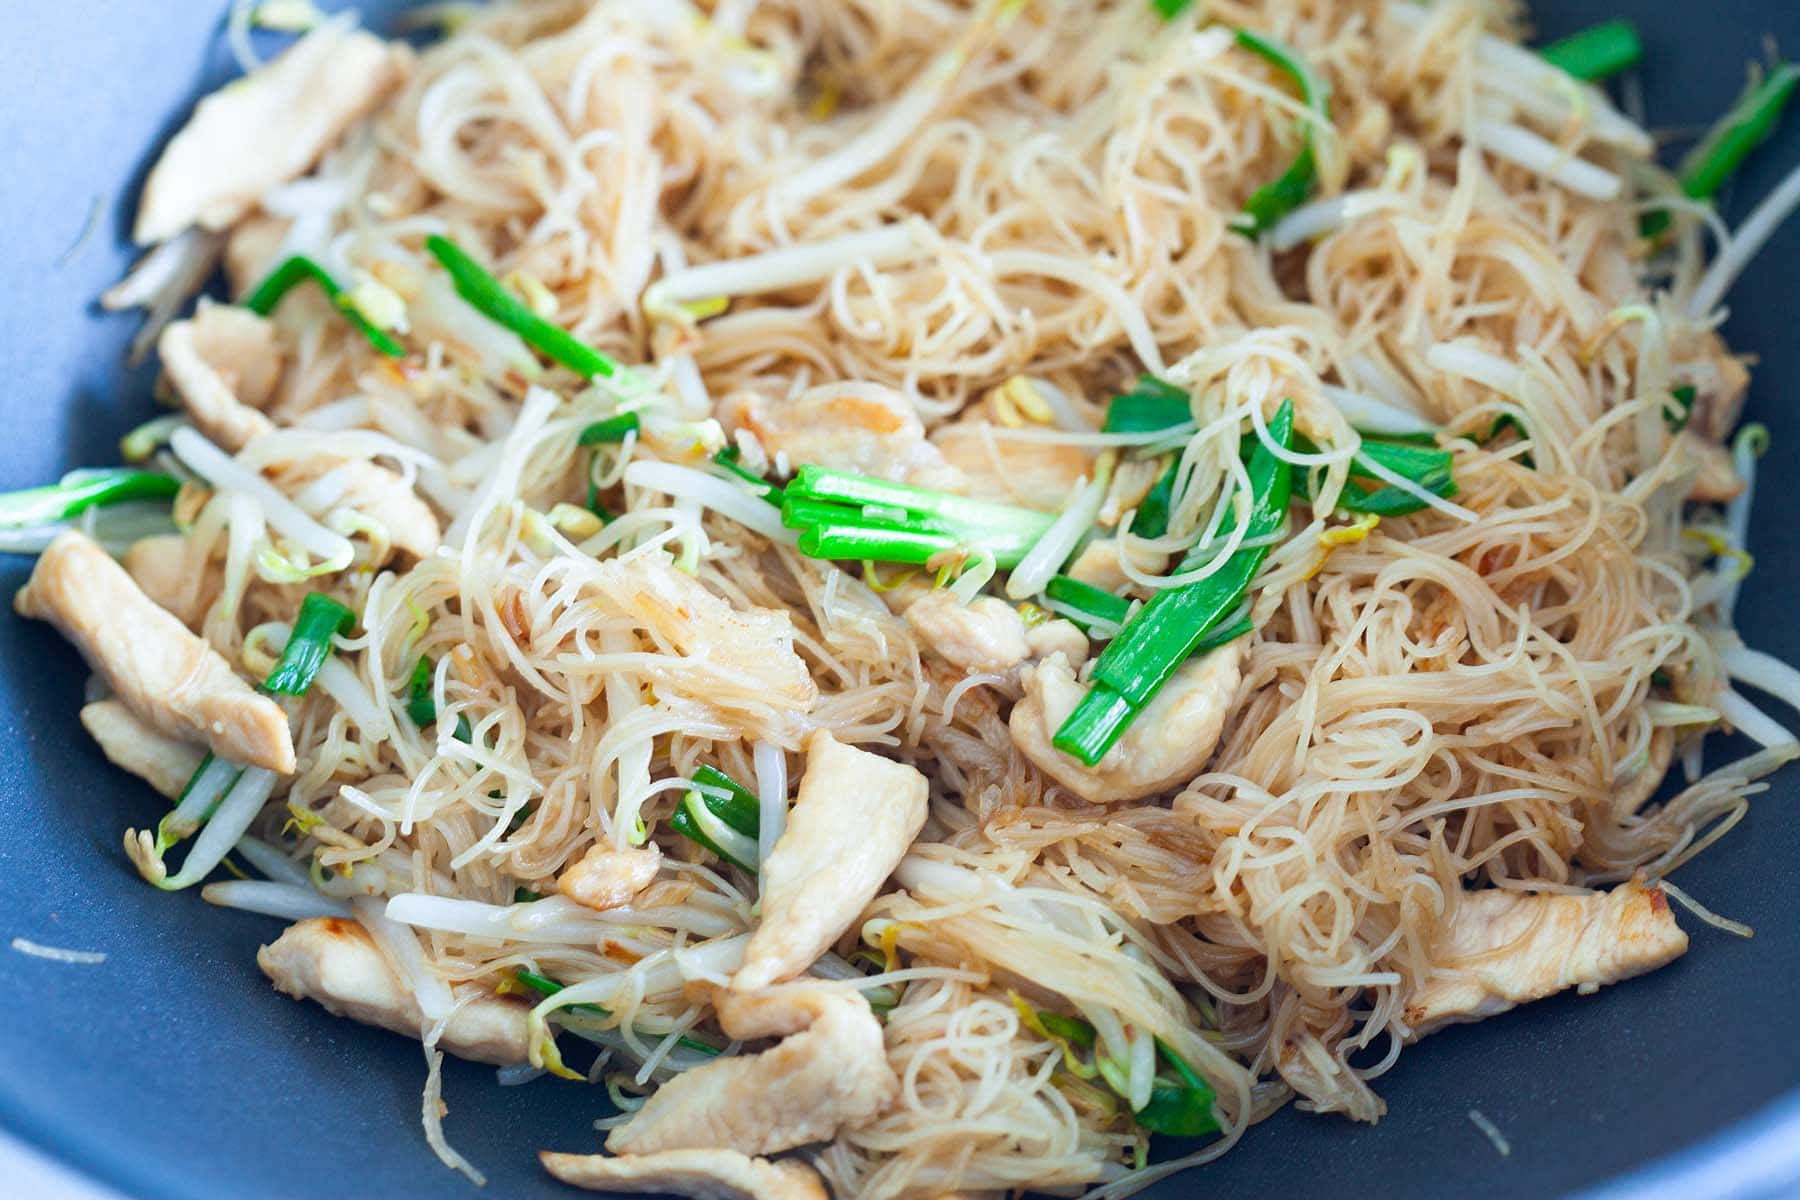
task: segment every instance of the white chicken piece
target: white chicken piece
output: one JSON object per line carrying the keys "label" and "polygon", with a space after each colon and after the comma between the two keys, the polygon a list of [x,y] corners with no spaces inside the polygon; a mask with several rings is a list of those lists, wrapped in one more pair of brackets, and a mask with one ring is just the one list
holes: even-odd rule
{"label": "white chicken piece", "polygon": [[223,267],[231,297],[241,303],[278,265],[277,256],[285,242],[292,223],[289,219],[253,212],[233,226],[225,242],[222,255]]}
{"label": "white chicken piece", "polygon": [[1464,893],[1443,941],[1435,949],[1434,975],[1410,998],[1403,1015],[1415,1038],[1452,1023],[1477,1021],[1573,986],[1584,994],[1667,964],[1687,950],[1688,938],[1676,922],[1665,891],[1631,882],[1590,894],[1530,894],[1496,888]]}
{"label": "white chicken piece", "polygon": [[149,599],[191,628],[204,616],[209,573],[204,569],[197,569],[190,561],[187,539],[182,534],[162,534],[139,539],[127,549],[122,560],[125,570]]}
{"label": "white chicken piece", "polygon": [[938,589],[919,598],[905,609],[904,619],[928,649],[949,664],[966,672],[1006,673],[1031,655],[1024,620],[1012,606],[998,597],[982,596],[965,605],[948,590]]}
{"label": "white chicken piece", "polygon": [[1726,504],[1742,492],[1744,485],[1733,464],[1731,452],[1724,446],[1708,440],[1690,430],[1681,433],[1676,440],[1677,450],[1694,468],[1687,499],[1696,503]]}
{"label": "white chicken piece", "polygon": [[557,880],[558,891],[574,902],[589,908],[602,911],[626,905],[656,879],[663,858],[659,849],[653,842],[641,847],[617,847],[605,840],[590,846],[582,858],[564,870]]}
{"label": "white chicken piece", "polygon": [[269,402],[283,367],[285,354],[272,323],[245,308],[202,301],[193,318],[171,323],[158,338],[158,349],[166,373],[192,423],[213,442],[232,454],[275,427],[261,409]]}
{"label": "white chicken piece", "polygon": [[1054,653],[1025,675],[1025,694],[1014,707],[1008,723],[1013,741],[1023,754],[1052,778],[1088,803],[1103,804],[1139,799],[1185,784],[1204,769],[1215,748],[1240,679],[1243,643],[1240,639],[1187,662],[1172,675],[1119,740],[1094,767],[1089,768],[1052,745],[1053,736],[1087,691],[1064,656]]}
{"label": "white chicken piece", "polygon": [[58,536],[42,554],[29,580],[15,598],[15,609],[24,617],[47,620],[70,640],[118,698],[149,726],[174,738],[206,744],[218,757],[287,775],[295,770],[295,754],[287,714],[275,701],[252,690],[214,649],[149,599],[125,570],[85,534],[72,530]]}
{"label": "white chicken piece", "polygon": [[540,1160],[548,1172],[562,1182],[585,1189],[615,1194],[667,1194],[702,1200],[830,1200],[818,1173],[802,1162],[769,1160],[717,1149],[694,1149],[616,1156],[540,1152]]}
{"label": "white chicken piece", "polygon": [[[315,917],[291,925],[272,943],[258,949],[257,964],[278,990],[298,1000],[311,999],[332,1013],[417,1038],[428,1025],[409,986],[397,975],[365,929],[358,922],[342,917]],[[438,1045],[443,1050],[469,1060],[501,1066],[528,1061],[527,1005],[497,995],[482,995],[459,1007],[447,1021]]]}
{"label": "white chicken piece", "polygon": [[595,566],[594,579],[615,609],[636,619],[664,653],[652,665],[658,687],[718,707],[752,704],[803,712],[811,708],[819,694],[806,663],[794,649],[794,628],[788,612],[756,607],[739,609],[663,559],[638,558],[628,563],[610,559]]}
{"label": "white chicken piece", "polygon": [[397,472],[365,459],[331,460],[327,458],[273,471],[276,484],[291,495],[329,473],[340,487],[330,504],[353,509],[381,524],[392,546],[423,560],[435,552],[442,540],[442,528],[433,510]]}
{"label": "white chicken piece", "polygon": [[982,418],[953,421],[934,432],[930,440],[946,462],[960,472],[963,482],[956,490],[969,496],[1051,511],[1066,505],[1077,483],[1093,475],[1093,460],[1085,449],[1073,445],[1011,437]]}
{"label": "white chicken piece", "polygon": [[730,430],[746,430],[753,434],[771,459],[783,453],[791,469],[810,464],[929,487],[959,489],[961,476],[926,437],[922,422],[903,394],[876,384],[847,382],[817,386],[791,399],[771,400],[749,393],[736,393],[720,402],[720,420]]}
{"label": "white chicken piece", "polygon": [[[1097,538],[1087,544],[1068,567],[1066,573],[1072,578],[1110,593],[1118,594],[1136,585],[1123,569],[1120,562],[1126,557],[1119,538]],[[1160,575],[1168,565],[1168,556],[1139,548],[1132,548],[1129,559],[1130,565],[1141,574]]]}
{"label": "white chicken piece", "polygon": [[929,783],[917,769],[841,743],[821,729],[808,741],[806,766],[785,829],[761,868],[762,920],[747,944],[744,961],[732,982],[734,992],[753,992],[806,969],[850,926],[898,864],[925,823]]}
{"label": "white chicken piece", "polygon": [[613,1129],[605,1147],[614,1154],[641,1155],[677,1149],[721,1149],[757,1156],[832,1138],[841,1125],[863,1122],[883,1109],[898,1092],[899,1082],[886,1058],[881,1027],[861,995],[837,992],[822,999],[809,1026],[758,1054],[723,1057],[684,1072],[663,1084],[625,1125]]}
{"label": "white chicken piece", "polygon": [[407,48],[333,22],[320,26],[267,65],[202,100],[187,124],[167,146],[146,182],[134,231],[135,241],[145,245],[160,243],[195,225],[219,233],[242,218],[270,189],[303,175],[354,124],[373,110],[409,74],[413,55]]}
{"label": "white chicken piece", "polygon": [[160,733],[141,720],[121,701],[109,699],[89,703],[80,710],[80,720],[111,763],[149,783],[161,794],[172,800],[179,797],[202,759],[204,753],[196,746]]}
{"label": "white chicken piece", "polygon": [[1090,649],[1088,637],[1070,620],[1058,618],[1040,623],[1027,631],[1025,638],[1032,659],[1047,659],[1053,654],[1061,653],[1071,668],[1079,668],[1087,659]]}

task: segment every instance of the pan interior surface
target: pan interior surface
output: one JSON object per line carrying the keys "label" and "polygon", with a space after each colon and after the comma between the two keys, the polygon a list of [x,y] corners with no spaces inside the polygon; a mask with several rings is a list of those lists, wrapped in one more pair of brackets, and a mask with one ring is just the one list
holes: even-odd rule
{"label": "pan interior surface", "polygon": [[[10,750],[0,760],[7,834],[0,842],[5,937],[106,953],[105,963],[80,967],[13,954],[5,963],[12,1012],[0,1028],[0,1125],[132,1195],[176,1200],[224,1195],[301,1196],[339,1187],[367,1197],[476,1194],[432,1157],[418,1130],[424,1062],[416,1045],[274,995],[253,960],[278,923],[144,886],[119,851],[119,831],[156,815],[159,799],[107,765],[76,722],[85,671],[73,650],[38,624],[0,620],[0,718]],[[1557,1194],[1592,1185],[1731,1128],[1800,1085],[1793,1018],[1800,1009],[1800,925],[1789,919],[1800,861],[1795,775],[1780,774],[1724,843],[1681,870],[1675,881],[1709,906],[1756,928],[1745,942],[1689,920],[1693,949],[1673,965],[1592,998],[1567,994],[1431,1038],[1381,1081],[1389,1113],[1373,1127],[1287,1109],[1257,1127],[1220,1163],[1163,1182],[1145,1194],[1171,1198],[1195,1193],[1512,1196]],[[217,4],[162,4],[148,21],[139,0],[19,7],[0,46],[0,108],[13,115],[0,139],[12,182],[0,194],[9,250],[0,326],[8,389],[0,488],[34,486],[78,464],[116,461],[117,437],[152,413],[149,370],[123,366],[132,320],[100,315],[93,301],[133,260],[126,234],[147,163],[197,97],[231,77]],[[1757,566],[1739,605],[1739,625],[1752,645],[1800,663],[1800,630],[1789,595],[1800,580],[1800,544],[1785,524],[1787,471],[1800,466],[1800,417],[1789,395],[1800,361],[1791,313],[1800,260],[1800,222],[1778,235],[1733,292],[1727,339],[1760,358],[1747,415],[1773,433],[1750,535]],[[1702,9],[1655,0],[1559,0],[1536,13],[1547,36],[1620,15],[1638,22],[1649,50],[1642,78],[1653,129],[1704,122],[1732,100],[1767,33],[1800,52],[1800,9],[1789,0],[1724,0]],[[489,1068],[453,1061],[445,1063],[446,1135],[490,1177],[489,1194],[522,1198],[567,1194],[538,1170],[536,1149],[593,1150],[602,1094],[551,1080],[503,1090]],[[1793,120],[1744,175],[1724,209],[1735,220],[1800,156],[1800,121]],[[0,557],[0,587],[10,596],[28,575],[28,560]],[[1469,1119],[1473,1109],[1503,1131],[1512,1152],[1503,1158]],[[403,4],[365,3],[365,23],[382,29]]]}

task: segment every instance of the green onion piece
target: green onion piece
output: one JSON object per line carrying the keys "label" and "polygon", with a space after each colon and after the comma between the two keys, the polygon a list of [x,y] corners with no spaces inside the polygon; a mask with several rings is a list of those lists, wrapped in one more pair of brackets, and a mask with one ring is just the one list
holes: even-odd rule
{"label": "green onion piece", "polygon": [[[1137,1123],[1148,1132],[1193,1138],[1219,1129],[1213,1111],[1214,1089],[1159,1037],[1154,1041],[1158,1059],[1167,1069],[1156,1073],[1150,1101],[1135,1113]],[[1028,1028],[1061,1049],[1064,1058],[1063,1069],[1084,1080],[1099,1075],[1118,1096],[1127,1097],[1127,1082],[1116,1064],[1106,1060],[1090,1062],[1075,1051],[1092,1051],[1098,1042],[1095,1029],[1086,1020],[1036,1008],[1014,993],[1013,1000]]]}
{"label": "green onion piece", "polygon": [[1192,6],[1193,0],[1152,0],[1152,6],[1157,13],[1166,20],[1171,20],[1179,16]]}
{"label": "green onion piece", "polygon": [[385,332],[375,326],[345,298],[343,290],[324,268],[309,258],[297,255],[288,259],[275,268],[244,302],[244,307],[262,316],[268,317],[297,284],[310,280],[317,283],[332,303],[365,337],[380,353],[397,358],[406,356],[404,348]]}
{"label": "green onion piece", "polygon": [[[555,995],[565,989],[565,985],[551,978],[524,968],[516,968],[513,973],[513,979],[518,984],[547,997]],[[678,1044],[688,1049],[711,1056],[717,1056],[722,1052],[720,1048],[683,1034],[678,1040]],[[602,1017],[609,1017],[611,1012],[602,1006],[590,1003],[580,1003],[567,1006],[569,1011],[583,1012]]]}
{"label": "green onion piece", "polygon": [[1131,391],[1112,397],[1102,427],[1102,433],[1133,433],[1158,431],[1189,423],[1193,420],[1190,397],[1186,391],[1145,373]]}
{"label": "green onion piece", "polygon": [[1753,84],[1682,161],[1677,171],[1685,193],[1694,199],[1714,196],[1750,153],[1771,135],[1800,82],[1800,64],[1785,62],[1776,67],[1758,84]]}
{"label": "green onion piece", "polygon": [[1065,575],[1054,575],[1044,589],[1046,597],[1086,615],[1086,620],[1075,619],[1085,627],[1099,622],[1122,628],[1130,613],[1131,601]]}
{"label": "green onion piece", "polygon": [[1693,408],[1697,399],[1697,388],[1692,385],[1682,385],[1672,389],[1671,394],[1679,411],[1675,413],[1665,413],[1665,420],[1672,432],[1679,433],[1685,428],[1691,418]]}
{"label": "green onion piece", "polygon": [[1328,92],[1322,80],[1313,75],[1296,52],[1278,42],[1241,28],[1235,34],[1237,44],[1261,57],[1289,77],[1300,93],[1302,100],[1313,116],[1302,122],[1300,129],[1302,148],[1290,167],[1276,180],[1257,189],[1246,204],[1245,213],[1249,219],[1247,233],[1257,237],[1272,227],[1284,216],[1305,202],[1316,183],[1316,164],[1314,154],[1314,123],[1329,121]]}
{"label": "green onion piece", "polygon": [[28,528],[70,518],[92,508],[130,501],[172,498],[181,487],[179,479],[161,473],[125,468],[71,471],[55,484],[0,494],[0,528]]}
{"label": "green onion piece", "polygon": [[355,614],[345,605],[322,593],[312,592],[305,597],[281,657],[264,682],[263,690],[276,694],[302,696],[307,692],[332,651],[332,636],[347,634],[355,624]]}
{"label": "green onion piece", "polygon": [[1604,80],[1636,65],[1642,59],[1643,47],[1635,25],[1628,20],[1615,19],[1577,32],[1543,47],[1539,52],[1542,58],[1577,79],[1592,82]]}
{"label": "green onion piece", "polygon": [[[1784,61],[1759,82],[1749,84],[1739,98],[1677,166],[1676,175],[1683,193],[1694,200],[1712,198],[1738,169],[1746,158],[1772,134],[1800,82],[1800,64]],[[1664,209],[1646,212],[1640,221],[1640,233],[1646,238],[1656,239],[1668,229],[1671,217]]]}
{"label": "green onion piece", "polygon": [[523,886],[515,887],[514,898],[514,903],[532,903],[544,898],[541,894]]}
{"label": "green onion piece", "polygon": [[474,308],[509,329],[550,358],[571,368],[584,378],[613,377],[622,370],[615,360],[577,339],[567,331],[536,314],[455,243],[434,234],[426,239],[426,248],[447,270],[459,295]]}
{"label": "green onion piece", "polygon": [[578,445],[585,447],[597,445],[622,442],[627,435],[640,429],[640,420],[636,411],[627,411],[589,425],[582,430],[578,439]]}
{"label": "green onion piece", "polygon": [[[730,862],[753,874],[757,872],[757,864],[723,844],[731,840],[728,834],[735,834],[753,841],[758,837],[760,825],[760,802],[754,794],[724,773],[710,766],[701,766],[695,770],[691,780],[709,791],[694,790],[688,793],[671,818],[672,827],[725,861]],[[726,831],[715,838],[705,830],[709,819],[718,821]],[[704,816],[691,811],[695,804],[703,805],[706,811]],[[723,791],[724,795],[714,794],[714,790]]]}
{"label": "green onion piece", "polygon": [[691,781],[704,787],[724,790],[729,796],[707,795],[707,807],[725,823],[739,833],[752,837],[758,836],[760,829],[760,800],[755,794],[724,773],[711,766],[702,765],[694,771]]}
{"label": "green onion piece", "polygon": [[712,460],[715,465],[740,480],[755,486],[760,497],[778,507],[782,504],[783,490],[780,486],[767,480],[744,467],[740,461],[741,455],[736,447],[726,447],[715,454]]}
{"label": "green onion piece", "polygon": [[[1089,766],[1097,764],[1174,672],[1187,660],[1207,634],[1240,604],[1269,550],[1267,543],[1238,550],[1213,576],[1197,582],[1161,590],[1130,620],[1095,661],[1090,689],[1055,734],[1052,744]],[[1244,536],[1258,541],[1278,533],[1286,517],[1292,478],[1291,466],[1258,440],[1249,465],[1251,509]],[[1282,447],[1292,444],[1293,405],[1285,400],[1267,427],[1271,439]],[[1206,561],[1208,552],[1197,547],[1186,555],[1177,570],[1191,569]]]}
{"label": "green onion piece", "polygon": [[798,546],[805,555],[822,558],[922,564],[936,554],[961,547],[979,548],[992,554],[999,568],[1015,567],[1055,520],[1055,514],[960,496],[809,465],[801,467],[782,493],[783,524],[802,531]]}
{"label": "green onion piece", "polygon": [[[1338,500],[1339,510],[1389,516],[1408,515],[1427,506],[1411,492],[1387,483],[1373,489],[1358,482],[1358,478],[1376,478],[1367,466],[1371,460],[1437,496],[1448,498],[1458,491],[1452,475],[1453,456],[1450,452],[1401,441],[1364,439],[1350,465],[1350,473]],[[1295,475],[1294,492],[1303,499],[1312,498],[1310,472],[1300,472]],[[1294,448],[1306,453],[1317,453],[1317,446],[1302,435],[1295,435]],[[1509,420],[1511,414],[1503,414],[1492,432],[1498,432],[1502,422]]]}
{"label": "green onion piece", "polygon": [[1193,1137],[1217,1131],[1219,1127],[1213,1109],[1215,1094],[1213,1088],[1161,1039],[1157,1038],[1155,1044],[1159,1060],[1169,1068],[1169,1073],[1159,1072],[1154,1080],[1150,1102],[1136,1112],[1137,1123],[1148,1132],[1184,1137]]}
{"label": "green onion piece", "polygon": [[[408,716],[419,728],[423,729],[435,723],[437,715],[433,693],[434,664],[429,657],[422,655],[416,664],[409,679],[406,709]],[[465,715],[460,715],[453,736],[466,744],[472,744],[472,729]]]}

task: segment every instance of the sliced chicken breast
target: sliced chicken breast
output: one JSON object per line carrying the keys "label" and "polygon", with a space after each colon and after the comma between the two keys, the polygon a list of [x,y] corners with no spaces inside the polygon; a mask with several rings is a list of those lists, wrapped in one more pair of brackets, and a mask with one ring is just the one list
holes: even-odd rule
{"label": "sliced chicken breast", "polygon": [[231,454],[274,428],[272,421],[260,411],[272,394],[284,363],[284,353],[272,323],[246,309],[203,301],[192,319],[171,323],[159,336],[158,347],[165,371],[195,427]]}
{"label": "sliced chicken breast", "polygon": [[1406,1005],[1405,1021],[1418,1037],[1452,1023],[1476,1021],[1574,986],[1584,994],[1662,966],[1685,953],[1689,939],[1676,923],[1665,892],[1631,882],[1606,891],[1583,895],[1522,893],[1498,888],[1464,893],[1444,943],[1437,948],[1437,971]]}
{"label": "sliced chicken breast", "polygon": [[695,1200],[829,1200],[819,1174],[803,1163],[794,1161],[775,1162],[715,1148],[614,1156],[540,1152],[540,1159],[547,1171],[562,1182],[582,1188],[614,1194],[653,1193],[689,1197]]}
{"label": "sliced chicken breast", "polygon": [[843,744],[821,729],[808,741],[805,771],[784,831],[761,868],[762,917],[747,946],[744,962],[732,981],[733,991],[752,992],[805,970],[853,923],[900,861],[925,823],[929,784],[917,769]]}
{"label": "sliced chicken breast", "polygon": [[605,910],[624,906],[655,881],[662,862],[661,852],[653,842],[641,847],[617,847],[603,840],[591,846],[582,858],[564,870],[557,881],[559,891],[574,902],[596,910]]}
{"label": "sliced chicken breast", "polygon": [[139,244],[161,243],[195,224],[214,232],[226,230],[246,214],[269,189],[299,177],[406,78],[413,57],[408,49],[334,22],[320,26],[268,64],[204,99],[152,168],[139,208],[134,237]]}
{"label": "sliced chicken breast", "polygon": [[[294,998],[313,1000],[330,1012],[418,1039],[427,1023],[413,995],[360,924],[344,917],[309,918],[292,925],[274,942],[258,950],[257,964],[278,990]],[[462,1005],[449,1019],[438,1044],[445,1051],[473,1061],[502,1065],[527,1062],[527,1005],[499,996],[485,995]]]}
{"label": "sliced chicken breast", "polygon": [[906,608],[904,618],[924,645],[946,662],[966,672],[1005,672],[1022,663],[1030,655],[1025,622],[1014,607],[996,596],[981,596],[966,605],[947,590],[937,590],[924,595]]}
{"label": "sliced chicken breast", "polygon": [[104,677],[114,694],[150,727],[173,738],[204,744],[221,758],[286,774],[295,770],[295,753],[286,712],[270,698],[259,694],[235,674],[222,656],[144,594],[127,572],[86,535],[72,530],[57,537],[40,557],[30,579],[14,600],[20,615],[48,621],[76,646],[91,667]]}
{"label": "sliced chicken breast", "polygon": [[113,764],[151,784],[159,793],[172,800],[180,796],[204,756],[197,746],[161,733],[136,716],[123,701],[108,699],[87,704],[80,711],[80,721]]}
{"label": "sliced chicken breast", "polygon": [[887,1061],[881,1028],[861,995],[835,994],[822,1001],[809,1026],[762,1053],[721,1058],[677,1075],[652,1094],[630,1122],[611,1131],[605,1147],[616,1154],[639,1155],[682,1149],[725,1149],[748,1155],[768,1154],[833,1137],[840,1126],[870,1119],[897,1095],[899,1082]]}

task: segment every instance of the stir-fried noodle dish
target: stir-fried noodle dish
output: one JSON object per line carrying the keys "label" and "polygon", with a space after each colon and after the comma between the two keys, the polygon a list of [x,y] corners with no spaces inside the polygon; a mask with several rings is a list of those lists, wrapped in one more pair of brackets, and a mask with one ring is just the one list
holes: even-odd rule
{"label": "stir-fried noodle dish", "polygon": [[[394,42],[301,4],[236,4],[227,31],[248,75],[201,102],[146,178],[134,232],[148,254],[106,303],[145,311],[168,413],[124,437],[122,461],[3,499],[3,546],[39,556],[15,607],[58,628],[94,669],[80,720],[108,757],[169,799],[122,814],[124,852],[149,884],[284,919],[256,960],[279,991],[423,1043],[425,1137],[444,1163],[479,1181],[439,1093],[445,1053],[592,1107],[597,1138],[542,1154],[554,1176],[598,1190],[762,1197],[1121,1196],[1224,1152],[1281,1105],[1377,1121],[1383,1075],[1415,1038],[1574,987],[1588,992],[1668,963],[1688,946],[1675,914],[1743,932],[1665,878],[1729,831],[1797,744],[1763,705],[1800,699],[1800,676],[1733,632],[1754,470],[1767,435],[1738,423],[1748,371],[1716,333],[1731,282],[1800,198],[1796,174],[1732,231],[1708,200],[1776,123],[1800,70],[1753,64],[1745,93],[1686,155],[1656,145],[1629,101],[1639,39],[1622,21],[1544,46],[1514,3],[1386,0],[504,0],[420,9]],[[1731,730],[1763,748],[1711,756],[1706,735]]]}

